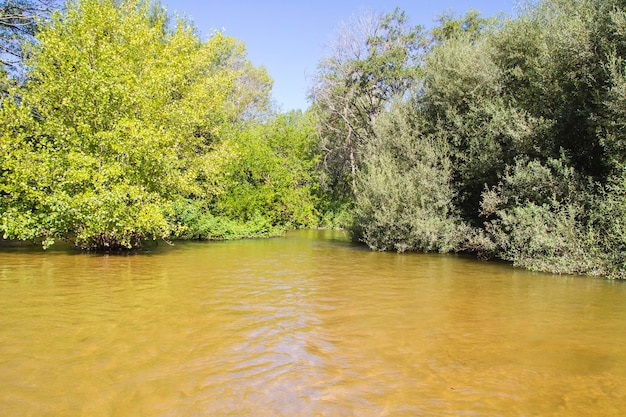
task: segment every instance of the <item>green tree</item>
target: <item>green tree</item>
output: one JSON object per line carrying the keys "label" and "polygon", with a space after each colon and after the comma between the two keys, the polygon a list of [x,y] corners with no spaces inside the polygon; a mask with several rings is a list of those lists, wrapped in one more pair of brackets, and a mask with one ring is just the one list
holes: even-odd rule
{"label": "green tree", "polygon": [[221,156],[230,153],[222,138],[243,120],[242,110],[254,99],[239,100],[242,78],[251,71],[244,58],[245,50],[236,40],[215,32],[205,43],[199,40],[193,27],[181,19],[172,26],[164,9],[147,1],[81,0],[69,3],[65,14],[57,13],[50,24],[38,34],[38,41],[29,48],[29,80],[22,89],[13,91],[21,99],[5,98],[2,102],[0,201],[1,229],[5,238],[42,239],[47,246],[59,238],[65,238],[82,247],[133,247],[146,238],[166,238],[172,233],[167,214],[173,200],[182,197],[209,198],[220,189],[213,179],[220,168]]}
{"label": "green tree", "polygon": [[375,127],[378,116],[384,112],[394,98],[406,94],[416,81],[417,70],[424,42],[420,27],[410,27],[405,13],[397,9],[392,13],[384,15],[362,14],[343,26],[338,33],[331,54],[320,63],[311,95],[318,115],[320,146],[324,153],[323,165],[327,176],[326,187],[341,196],[350,198],[356,194],[356,176],[361,164],[361,153],[368,140],[375,136]]}
{"label": "green tree", "polygon": [[495,200],[499,205],[494,218],[488,220],[487,229],[498,245],[497,255],[524,267],[550,271],[623,277],[624,253],[624,237],[619,225],[623,224],[626,211],[623,202],[624,131],[623,98],[623,59],[626,48],[624,37],[624,5],[617,1],[573,0],[552,0],[541,2],[525,11],[518,19],[509,22],[491,38],[491,59],[500,71],[501,99],[510,106],[542,122],[543,128],[534,130],[524,140],[525,146],[516,150],[516,161],[500,174],[500,184],[483,195],[482,207],[492,206]]}
{"label": "green tree", "polygon": [[616,97],[611,95],[619,85],[619,72],[613,64],[618,62],[626,51],[625,39],[619,36],[623,6],[620,1],[576,0],[551,0],[541,2],[527,10],[514,21],[510,21],[494,39],[493,60],[502,71],[501,84],[506,100],[535,117],[551,121],[551,127],[535,139],[536,156],[542,158],[559,158],[563,149],[577,170],[603,182],[611,173],[610,161],[612,157],[606,147],[610,132],[601,130],[615,117],[607,111]]}
{"label": "green tree", "polygon": [[492,40],[493,32],[488,31],[479,37],[474,33],[459,32],[442,43],[435,45],[425,59],[424,74],[424,91],[420,98],[424,115],[430,126],[428,130],[444,138],[450,146],[450,155],[454,165],[453,180],[458,193],[454,203],[462,210],[464,219],[479,225],[478,208],[485,186],[494,186],[507,165],[513,163],[516,155],[532,151],[532,140],[546,129],[547,122],[514,105],[506,97],[507,92],[502,85],[502,71],[492,57],[494,50]]}
{"label": "green tree", "polygon": [[224,191],[215,197],[213,204],[214,212],[227,218],[249,221],[259,215],[268,220],[271,225],[282,227],[299,227],[315,225],[317,220],[316,205],[316,179],[313,174],[317,161],[314,131],[310,118],[298,112],[291,112],[276,117],[261,124],[253,124],[233,138],[233,156],[226,162],[219,181],[224,187]]}
{"label": "green tree", "polygon": [[418,251],[433,251],[446,252],[459,249],[466,238],[469,228],[464,225],[453,204],[455,191],[452,182],[452,168],[448,144],[443,138],[424,133],[424,122],[421,114],[414,109],[414,102],[399,102],[379,120],[376,137],[367,144],[364,154],[363,168],[359,171],[353,230],[357,238],[375,250]]}
{"label": "green tree", "polygon": [[431,45],[440,45],[449,40],[461,37],[466,37],[472,42],[477,41],[484,36],[485,30],[491,30],[495,27],[500,26],[500,20],[496,18],[488,18],[482,17],[479,11],[469,9],[464,16],[459,17],[455,14],[451,12],[440,15],[437,20],[438,24],[430,32],[430,38]]}

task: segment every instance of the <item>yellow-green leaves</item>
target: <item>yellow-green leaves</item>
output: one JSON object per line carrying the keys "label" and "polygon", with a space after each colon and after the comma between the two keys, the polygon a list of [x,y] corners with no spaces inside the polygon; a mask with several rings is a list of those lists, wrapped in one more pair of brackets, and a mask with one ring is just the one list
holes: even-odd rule
{"label": "yellow-green leaves", "polygon": [[204,42],[199,39],[193,26],[181,18],[174,23],[161,7],[144,0],[78,0],[68,3],[66,12],[56,14],[49,25],[42,29],[37,43],[29,47],[29,78],[24,86],[2,101],[0,127],[0,210],[2,214],[0,230],[7,238],[40,239],[48,246],[56,238],[68,239],[82,247],[133,247],[145,238],[166,238],[172,230],[166,216],[172,201],[182,198],[210,198],[223,188],[214,179],[224,165],[220,157],[232,154],[224,138],[227,133],[238,130],[254,105],[261,109],[268,100],[270,81],[263,69],[253,68],[245,58],[245,48],[236,40],[217,32]]}
{"label": "yellow-green leaves", "polygon": [[315,191],[317,183],[313,176],[315,166],[314,139],[312,128],[308,121],[298,113],[289,113],[262,124],[251,126],[240,134],[234,146],[234,152],[225,165],[219,181],[224,187],[223,191],[215,200],[214,205],[217,213],[245,221],[249,221],[260,215],[269,220],[273,225],[297,227],[314,225],[317,217]]}

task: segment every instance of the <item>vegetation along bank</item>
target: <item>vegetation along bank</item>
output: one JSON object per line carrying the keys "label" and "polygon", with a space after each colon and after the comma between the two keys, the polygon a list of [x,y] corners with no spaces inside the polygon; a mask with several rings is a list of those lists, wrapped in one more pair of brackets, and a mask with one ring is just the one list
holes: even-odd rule
{"label": "vegetation along bank", "polygon": [[359,241],[376,250],[462,252],[502,259],[528,269],[621,278],[626,276],[626,7],[618,0],[546,0],[527,6],[514,17],[486,18],[471,10],[462,16],[444,15],[431,31],[412,25],[403,11],[358,16],[343,25],[319,66],[310,89],[311,107],[305,112],[280,113],[271,106],[271,76],[248,61],[243,43],[216,31],[203,42],[190,22],[169,16],[161,6],[144,0],[74,0],[61,7],[50,1],[48,11],[35,18],[30,0],[0,2],[2,57],[0,84],[0,231],[5,239],[40,241],[45,248],[62,239],[84,249],[131,248],[148,239],[220,239],[277,235],[289,228],[346,226]]}

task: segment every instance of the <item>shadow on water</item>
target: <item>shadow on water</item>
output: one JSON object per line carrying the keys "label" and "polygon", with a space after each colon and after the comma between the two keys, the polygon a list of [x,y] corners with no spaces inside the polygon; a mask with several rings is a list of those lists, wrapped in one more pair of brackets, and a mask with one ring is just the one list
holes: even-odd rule
{"label": "shadow on water", "polygon": [[287,231],[283,236],[268,238],[254,238],[248,239],[203,241],[197,240],[183,240],[177,241],[151,240],[143,241],[141,247],[128,250],[81,250],[70,243],[62,240],[56,242],[51,247],[44,249],[40,243],[27,241],[17,240],[0,239],[0,253],[64,254],[69,255],[101,255],[121,256],[144,255],[163,255],[173,251],[177,251],[189,246],[238,244],[238,242],[273,241],[285,239],[311,241],[318,241],[323,240],[328,244],[359,250],[369,250],[366,246],[358,243],[352,242],[347,231],[335,229],[308,229]]}

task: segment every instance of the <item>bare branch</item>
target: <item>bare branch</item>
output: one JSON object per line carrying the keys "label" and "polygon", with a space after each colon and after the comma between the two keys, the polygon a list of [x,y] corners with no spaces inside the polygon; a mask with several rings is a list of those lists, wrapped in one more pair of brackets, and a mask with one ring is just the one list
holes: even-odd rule
{"label": "bare branch", "polygon": [[[335,175],[348,180],[354,195],[356,191],[355,176],[359,170],[361,149],[376,136],[376,121],[380,113],[384,112],[396,96],[404,96],[415,81],[415,74],[424,45],[421,28],[407,26],[405,14],[397,10],[393,13],[385,15],[365,11],[339,26],[334,40],[329,47],[329,54],[321,61],[310,92],[310,96],[319,115],[321,148],[326,152],[324,160],[328,167],[329,177]],[[330,178],[335,182],[339,178]],[[330,162],[337,165],[330,167]]]}
{"label": "bare branch", "polygon": [[56,9],[61,0],[0,0],[0,65],[15,76],[20,77],[23,71],[23,44],[26,42],[32,42],[37,31],[39,19],[44,19],[49,18],[54,9]]}

